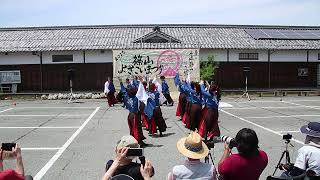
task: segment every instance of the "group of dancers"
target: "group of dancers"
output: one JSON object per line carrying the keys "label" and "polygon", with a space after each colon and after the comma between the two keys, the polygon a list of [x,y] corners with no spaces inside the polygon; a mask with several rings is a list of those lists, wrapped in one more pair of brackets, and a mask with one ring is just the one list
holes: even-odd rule
{"label": "group of dancers", "polygon": [[[129,112],[127,119],[130,133],[139,143],[142,147],[147,145],[142,141],[147,138],[144,137],[142,128],[145,128],[150,136],[154,136],[159,131],[160,138],[166,130],[167,126],[162,114],[161,105],[173,106],[174,103],[170,95],[169,87],[164,76],[160,76],[161,82],[160,84],[156,79],[151,80],[136,77],[132,80],[126,79],[125,85],[120,78],[119,80],[121,89],[116,99],[114,95],[115,89],[112,79],[109,78],[105,85],[105,92],[107,96],[109,107],[114,106],[117,102],[122,101],[124,106]],[[200,135],[205,139],[220,135],[220,132],[218,124],[218,109],[220,97],[220,91],[218,87],[213,84],[209,85],[208,83],[203,81],[199,82],[192,82],[180,79],[179,74],[174,77],[174,82],[180,92],[176,114],[182,121],[185,125],[185,127],[193,131],[197,130]]]}
{"label": "group of dancers", "polygon": [[221,96],[219,87],[213,83],[210,84],[204,81],[197,82],[184,80],[184,81],[180,80],[179,74],[177,74],[174,79],[175,85],[177,86],[180,93],[179,97],[179,101],[176,112],[176,116],[179,116],[185,125],[185,127],[193,131],[197,130],[201,137],[205,138],[206,140],[214,137],[215,136],[220,136],[220,130],[218,124],[218,119],[219,115],[218,111],[219,103]]}
{"label": "group of dancers", "polygon": [[127,120],[131,135],[138,141],[141,146],[146,146],[146,144],[142,141],[147,138],[143,135],[142,127],[144,127],[148,132],[150,136],[154,136],[159,130],[159,135],[161,138],[166,130],[167,126],[163,117],[160,105],[165,104],[168,106],[173,106],[173,101],[170,95],[169,87],[166,81],[164,76],[160,76],[161,84],[155,79],[151,80],[136,77],[132,80],[126,79],[125,85],[120,78],[119,80],[121,89],[117,96],[117,101],[114,95],[115,91],[113,82],[109,77],[108,80],[105,84],[105,92],[107,95],[108,103],[110,107],[121,100],[124,104],[123,105],[129,112]]}

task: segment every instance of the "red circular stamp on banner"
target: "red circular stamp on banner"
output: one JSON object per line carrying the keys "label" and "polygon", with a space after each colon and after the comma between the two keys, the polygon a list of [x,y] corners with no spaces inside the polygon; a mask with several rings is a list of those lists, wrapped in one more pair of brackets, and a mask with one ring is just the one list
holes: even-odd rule
{"label": "red circular stamp on banner", "polygon": [[158,67],[162,67],[161,75],[166,76],[175,76],[179,69],[182,63],[182,58],[180,55],[180,54],[173,50],[164,50],[159,56],[157,61],[157,65]]}

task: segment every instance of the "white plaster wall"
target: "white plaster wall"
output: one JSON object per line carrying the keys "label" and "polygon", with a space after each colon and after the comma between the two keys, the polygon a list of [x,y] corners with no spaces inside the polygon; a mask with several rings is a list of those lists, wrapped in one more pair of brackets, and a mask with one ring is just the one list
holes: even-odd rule
{"label": "white plaster wall", "polygon": [[100,50],[93,50],[91,51],[85,51],[86,57],[86,63],[108,63],[113,62],[113,54],[111,50],[104,50],[104,54],[103,52],[102,54]]}
{"label": "white plaster wall", "polygon": [[[307,51],[305,50],[275,50],[277,51],[273,51],[270,56],[271,62],[307,62]],[[310,55],[309,58],[310,60]]]}
{"label": "white plaster wall", "polygon": [[36,56],[37,55],[32,55],[31,51],[26,53],[8,53],[8,55],[3,54],[5,53],[0,53],[0,65],[11,65],[28,64],[40,64],[40,57]]}
{"label": "white plaster wall", "polygon": [[[74,63],[83,63],[83,52],[81,51],[52,51],[48,52],[43,52],[43,64],[57,64]],[[73,62],[52,62],[52,55],[73,55]]]}
{"label": "white plaster wall", "polygon": [[320,50],[310,50],[309,53],[309,62],[319,62],[320,64],[320,60],[318,60],[318,55],[320,52]]}
{"label": "white plaster wall", "polygon": [[214,60],[217,61],[222,62],[226,62],[227,60],[227,50],[223,50],[211,49],[200,49],[200,60],[207,60],[207,58],[209,55],[213,55],[214,56]]}
{"label": "white plaster wall", "polygon": [[[267,62],[268,60],[268,51],[266,50],[229,50],[229,61],[232,62]],[[239,60],[239,53],[259,53],[259,59],[257,60]]]}
{"label": "white plaster wall", "polygon": [[[268,50],[229,50],[229,62],[268,62]],[[9,53],[6,56],[4,53],[0,53],[0,65],[7,65],[30,64],[40,64],[40,57],[29,52],[19,52],[17,53]],[[307,62],[307,54],[306,50],[278,50],[276,51],[271,51],[270,57],[272,62]],[[63,55],[72,54],[74,59],[73,58],[73,62],[67,62],[68,63],[83,63],[83,51],[54,51],[50,52],[43,52],[43,64],[62,64],[66,62],[52,62],[52,55]],[[112,57],[113,55],[111,50],[106,50],[102,54],[100,50],[90,50],[85,51],[86,57],[86,63],[113,63]],[[227,50],[207,49],[200,49],[200,59],[204,60],[210,55],[214,55],[215,61],[222,62],[227,62]],[[259,53],[259,60],[239,60],[239,53],[243,53],[255,52]],[[318,53],[320,53],[320,50],[309,50],[309,62],[320,62],[318,59]]]}

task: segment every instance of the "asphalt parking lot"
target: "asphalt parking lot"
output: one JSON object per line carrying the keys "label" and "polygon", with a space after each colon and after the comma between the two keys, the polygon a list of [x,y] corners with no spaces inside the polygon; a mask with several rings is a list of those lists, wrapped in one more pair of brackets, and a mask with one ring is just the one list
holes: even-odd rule
{"label": "asphalt parking lot", "polygon": [[[107,160],[113,158],[115,144],[122,136],[129,133],[126,119],[128,112],[119,105],[109,108],[104,99],[99,100],[81,100],[77,103],[70,103],[60,100],[53,101],[29,100],[10,100],[2,101],[0,107],[0,142],[18,142],[22,148],[26,174],[30,174],[37,179],[100,179],[104,172],[104,165]],[[234,98],[224,98],[220,105],[219,124],[223,135],[234,137],[241,128],[248,127],[256,130],[260,143],[260,148],[266,151],[269,157],[269,163],[261,178],[261,180],[272,173],[280,157],[285,145],[281,135],[288,133],[292,134],[294,138],[291,142],[294,147],[290,147],[290,154],[294,160],[298,149],[303,145],[304,137],[298,130],[301,126],[311,121],[320,121],[320,96],[312,97],[279,97],[257,98],[251,101],[244,99],[236,102]],[[175,164],[183,163],[184,158],[176,149],[176,143],[178,139],[188,134],[189,130],[185,129],[182,123],[175,115],[175,106],[173,107],[162,107],[163,115],[166,120],[168,127],[164,137],[149,137],[145,130],[146,142],[151,145],[145,148],[145,155],[154,165],[156,173],[153,179],[160,180],[165,179],[168,173]],[[218,143],[212,151],[214,156],[214,163],[217,164],[222,153],[223,143]],[[5,167],[13,167],[15,162],[5,162]]]}

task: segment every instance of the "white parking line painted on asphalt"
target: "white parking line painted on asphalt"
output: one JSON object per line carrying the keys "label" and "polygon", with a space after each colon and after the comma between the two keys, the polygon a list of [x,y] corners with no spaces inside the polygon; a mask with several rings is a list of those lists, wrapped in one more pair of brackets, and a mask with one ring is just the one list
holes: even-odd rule
{"label": "white parking line painted on asphalt", "polygon": [[219,108],[229,108],[234,107],[230,104],[225,102],[219,102]]}
{"label": "white parking line painted on asphalt", "polygon": [[280,115],[278,116],[258,116],[246,117],[244,118],[251,119],[261,119],[276,118],[284,118],[299,117],[320,117],[320,115]]}
{"label": "white parking line painted on asphalt", "polygon": [[62,148],[57,148],[59,147],[55,148],[21,148],[21,150],[26,151],[33,151],[48,150],[58,150]]}
{"label": "white parking line painted on asphalt", "polygon": [[51,167],[55,162],[55,161],[59,159],[59,158],[63,153],[70,145],[73,141],[80,133],[83,129],[90,121],[98,111],[100,108],[101,107],[97,107],[86,120],[80,127],[67,141],[58,151],[46,164],[39,172],[35,175],[34,180],[40,180],[46,173]]}
{"label": "white parking line painted on asphalt", "polygon": [[91,106],[87,107],[73,107],[63,106],[65,107],[61,106],[55,106],[49,107],[51,106],[43,107],[34,107],[36,106],[30,107],[20,107],[18,106],[14,108],[19,109],[93,109],[96,107],[89,107]]}
{"label": "white parking line painted on asphalt", "polygon": [[275,107],[271,106],[267,106],[263,107],[239,107],[227,108],[223,108],[225,109],[229,110],[228,109],[240,110],[244,110],[259,109],[292,109],[307,108],[313,108],[315,109],[320,108],[320,106],[273,106]]}
{"label": "white parking line painted on asphalt", "polygon": [[[240,120],[248,123],[260,128],[272,133],[280,136],[282,136],[284,135],[280,133],[271,129],[265,127],[255,123],[243,118],[228,112],[223,109],[219,110],[225,113]],[[303,145],[305,144],[301,141],[297,140],[293,138],[292,137],[292,141],[294,141],[302,145]]]}
{"label": "white parking line painted on asphalt", "polygon": [[76,129],[80,127],[70,127],[72,126],[68,127],[53,127],[45,126],[37,127],[39,126],[29,127],[17,127],[11,126],[13,127],[0,127],[0,129]]}
{"label": "white parking line painted on asphalt", "polygon": [[[242,103],[245,104],[249,103],[247,104],[254,103],[269,103],[282,102],[282,100],[264,100],[266,101],[262,100],[253,100],[249,101],[239,101],[235,103],[240,104]],[[320,100],[290,100],[290,102],[317,102]],[[233,102],[228,102],[227,100],[227,103],[231,103]]]}
{"label": "white parking line painted on asphalt", "polygon": [[276,132],[283,133],[299,133],[301,131],[278,131]]}
{"label": "white parking line painted on asphalt", "polygon": [[7,109],[0,111],[0,113],[1,113],[12,110],[14,108],[10,108],[8,109]]}
{"label": "white parking line painted on asphalt", "polygon": [[64,114],[48,115],[31,114],[6,114],[4,115],[0,115],[0,117],[81,117],[89,115],[87,114]]}
{"label": "white parking line painted on asphalt", "polygon": [[309,106],[301,104],[291,102],[287,101],[281,101],[284,103],[293,105],[300,106],[313,109],[319,109],[320,107],[318,106],[312,106],[314,107],[310,106]]}

